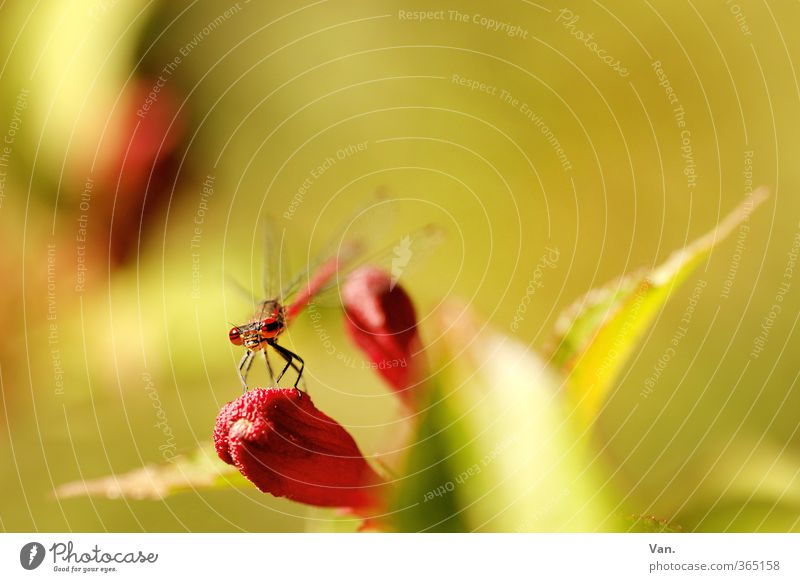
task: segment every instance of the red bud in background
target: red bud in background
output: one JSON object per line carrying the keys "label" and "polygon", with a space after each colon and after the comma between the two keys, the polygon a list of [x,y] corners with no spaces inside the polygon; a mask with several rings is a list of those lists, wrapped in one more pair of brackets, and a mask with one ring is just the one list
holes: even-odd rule
{"label": "red bud in background", "polygon": [[112,135],[112,142],[107,146],[111,151],[106,167],[100,168],[97,188],[98,198],[94,219],[99,220],[103,231],[95,234],[97,246],[107,253],[112,266],[121,265],[136,255],[142,238],[146,237],[152,222],[166,207],[173,194],[181,164],[179,149],[186,133],[185,112],[181,114],[181,96],[169,86],[164,86],[161,77],[150,76],[137,79],[127,86],[117,133]]}
{"label": "red bud in background", "polygon": [[377,267],[364,267],[353,272],[348,278],[342,290],[343,301],[347,314],[346,329],[356,345],[364,351],[376,370],[391,386],[405,402],[413,407],[414,401],[412,393],[409,389],[421,380],[424,374],[424,361],[417,329],[416,313],[412,301],[403,288],[393,282],[389,274]]}
{"label": "red bud in background", "polygon": [[363,511],[377,508],[381,502],[382,480],[367,463],[351,435],[339,424],[316,408],[307,394],[300,397],[295,389],[253,389],[224,406],[217,417],[214,436],[216,450],[221,460],[233,465],[262,491],[312,505],[330,507],[347,507]]}

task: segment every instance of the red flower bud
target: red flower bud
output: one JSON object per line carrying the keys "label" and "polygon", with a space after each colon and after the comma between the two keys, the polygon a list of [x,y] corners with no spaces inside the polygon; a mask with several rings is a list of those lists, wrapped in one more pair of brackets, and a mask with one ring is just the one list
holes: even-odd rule
{"label": "red flower bud", "polygon": [[409,388],[421,380],[424,374],[424,365],[418,333],[415,309],[409,296],[399,285],[395,285],[387,272],[375,267],[364,267],[351,274],[342,289],[343,302],[347,313],[346,327],[355,344],[364,351],[375,368],[407,404],[414,404]]}
{"label": "red flower bud", "polygon": [[295,389],[270,388],[251,390],[222,408],[217,418],[214,433],[216,450],[221,460],[233,465],[262,491],[311,505],[333,507],[347,507],[360,510],[378,507],[383,482],[366,461],[351,435],[339,424],[316,408],[308,395],[299,396]]}

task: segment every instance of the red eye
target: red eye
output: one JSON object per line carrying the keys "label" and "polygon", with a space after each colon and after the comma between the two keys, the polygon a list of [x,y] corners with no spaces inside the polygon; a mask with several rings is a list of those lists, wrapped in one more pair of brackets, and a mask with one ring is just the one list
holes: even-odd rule
{"label": "red eye", "polygon": [[278,329],[279,325],[275,318],[271,317],[263,320],[259,329],[261,335],[266,338],[270,338],[274,337]]}
{"label": "red eye", "polygon": [[241,335],[241,333],[238,327],[233,327],[229,332],[229,338],[232,344],[237,345],[237,346],[242,345],[243,341]]}

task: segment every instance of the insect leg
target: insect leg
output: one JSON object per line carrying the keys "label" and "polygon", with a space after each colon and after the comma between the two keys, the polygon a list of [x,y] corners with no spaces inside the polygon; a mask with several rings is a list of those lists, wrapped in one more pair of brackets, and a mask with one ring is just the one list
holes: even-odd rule
{"label": "insect leg", "polygon": [[276,384],[280,381],[292,363],[291,358],[285,351],[283,348],[276,343],[270,341],[270,344],[286,362],[286,364],[276,379]]}
{"label": "insect leg", "polygon": [[[282,372],[280,377],[286,372],[290,365],[298,374],[298,382],[302,384],[301,392],[307,392],[305,379],[301,378],[303,369],[296,364],[293,360],[287,360],[289,362]],[[297,355],[292,352],[289,352],[290,356],[302,361]],[[286,360],[287,357],[279,351],[279,355],[280,355]],[[297,382],[294,386],[297,387]]]}
{"label": "insect leg", "polygon": [[[279,345],[276,343],[271,343],[272,347],[287,361],[286,365],[277,380],[281,378],[290,366],[298,372],[298,375],[294,384],[294,388],[299,392],[302,392],[297,387],[301,379],[304,368],[304,361],[300,356],[284,347]],[[300,363],[300,367],[298,368],[293,359],[297,359]]]}
{"label": "insect leg", "polygon": [[276,385],[275,377],[271,365],[266,348],[263,351],[264,358],[269,376],[270,379],[273,385]]}
{"label": "insect leg", "polygon": [[294,363],[292,365],[294,369],[298,371],[298,375],[293,386],[297,389],[298,384],[301,380],[304,368],[304,360],[299,356],[296,353],[290,352],[291,356],[296,359],[300,361],[300,366],[299,371]]}
{"label": "insect leg", "polygon": [[301,365],[299,368],[293,360],[291,366],[298,374],[294,387],[297,388],[298,383],[302,383],[302,387],[300,390],[304,392],[307,392],[305,379],[301,377],[303,372],[304,367],[304,363],[300,357],[296,354],[292,353],[292,356],[297,359],[301,361]]}
{"label": "insect leg", "polygon": [[246,379],[253,361],[254,353],[248,349],[241,360],[239,365],[238,370],[243,387],[243,392],[246,392],[248,388],[247,386]]}

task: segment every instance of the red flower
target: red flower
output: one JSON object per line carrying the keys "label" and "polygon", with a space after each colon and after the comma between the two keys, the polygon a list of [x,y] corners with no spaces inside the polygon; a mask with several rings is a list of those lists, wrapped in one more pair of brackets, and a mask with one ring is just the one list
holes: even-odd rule
{"label": "red flower", "polygon": [[152,223],[181,190],[176,185],[182,163],[179,148],[186,134],[186,125],[182,108],[181,97],[168,86],[160,87],[155,98],[153,91],[159,81],[158,77],[148,76],[132,82],[126,90],[126,103],[121,109],[121,118],[119,131],[108,146],[111,151],[107,166],[99,172],[97,218],[102,221],[96,242],[106,252],[112,265],[120,265],[135,257]]}
{"label": "red flower", "polygon": [[380,504],[380,492],[384,483],[365,460],[353,438],[341,425],[317,409],[307,395],[299,397],[295,389],[253,389],[224,407],[218,415],[214,432],[216,450],[222,460],[233,465],[262,491],[311,505],[334,507],[347,507],[362,511],[375,508]]}
{"label": "red flower", "polygon": [[416,313],[411,299],[399,285],[394,285],[390,276],[384,271],[375,267],[364,267],[351,274],[343,287],[342,296],[347,315],[346,327],[352,339],[366,354],[374,367],[407,404],[413,405],[412,391],[408,390],[421,380],[424,375],[424,363],[417,328]]}

